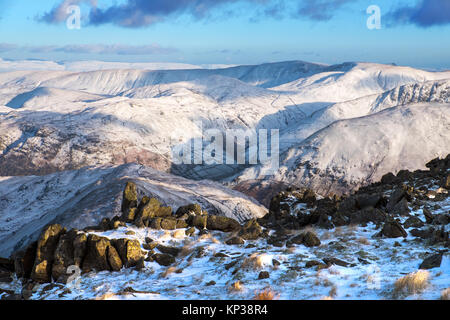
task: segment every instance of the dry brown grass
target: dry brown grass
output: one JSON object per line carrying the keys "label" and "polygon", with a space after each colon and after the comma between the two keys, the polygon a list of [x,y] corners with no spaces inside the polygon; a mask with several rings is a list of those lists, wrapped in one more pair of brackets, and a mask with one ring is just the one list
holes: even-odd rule
{"label": "dry brown grass", "polygon": [[168,277],[171,274],[175,272],[176,272],[177,268],[173,266],[168,268],[163,272],[161,273],[161,277],[164,278]]}
{"label": "dry brown grass", "polygon": [[210,234],[210,233],[206,234],[205,234],[199,237],[201,238],[197,239],[200,241],[207,240],[212,240],[210,241],[216,244],[220,244],[221,242]]}
{"label": "dry brown grass", "polygon": [[334,300],[333,297],[327,296],[326,296],[324,298],[323,296],[320,300],[326,301],[331,300],[329,301]]}
{"label": "dry brown grass", "polygon": [[253,253],[252,255],[244,260],[242,264],[242,268],[246,269],[250,269],[257,270],[262,269],[264,266],[264,259],[266,258],[266,254]]}
{"label": "dry brown grass", "polygon": [[357,242],[364,245],[370,245],[370,241],[365,237],[361,237],[357,239]]}
{"label": "dry brown grass", "polygon": [[229,291],[235,292],[239,292],[243,290],[243,284],[239,281],[234,282],[229,288]]}
{"label": "dry brown grass", "polygon": [[403,277],[398,279],[395,283],[394,294],[398,295],[403,293],[409,295],[419,293],[421,292],[429,286],[429,282],[430,274],[427,270],[418,270],[417,272],[411,273]]}
{"label": "dry brown grass", "polygon": [[255,292],[255,296],[254,296],[253,300],[273,300],[278,299],[278,295],[269,287],[266,288],[260,291]]}
{"label": "dry brown grass", "polygon": [[334,285],[333,285],[329,292],[329,297],[335,298],[337,294],[337,287]]}
{"label": "dry brown grass", "polygon": [[449,301],[450,299],[450,287],[446,289],[441,292],[441,296],[440,299],[443,300]]}

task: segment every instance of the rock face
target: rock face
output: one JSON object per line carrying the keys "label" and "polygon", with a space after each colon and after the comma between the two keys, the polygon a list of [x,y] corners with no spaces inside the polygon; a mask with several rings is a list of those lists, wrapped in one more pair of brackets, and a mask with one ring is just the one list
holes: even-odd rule
{"label": "rock face", "polygon": [[82,267],[83,272],[97,271],[110,270],[108,259],[108,248],[112,245],[109,239],[95,235],[89,235],[87,242],[87,252]]}
{"label": "rock face", "polygon": [[52,270],[52,266],[54,259],[54,253],[57,247],[58,243],[60,237],[65,231],[62,226],[58,225],[50,225],[43,231],[38,241],[37,246],[36,257],[31,275],[31,279],[37,282],[50,282],[51,278]]}

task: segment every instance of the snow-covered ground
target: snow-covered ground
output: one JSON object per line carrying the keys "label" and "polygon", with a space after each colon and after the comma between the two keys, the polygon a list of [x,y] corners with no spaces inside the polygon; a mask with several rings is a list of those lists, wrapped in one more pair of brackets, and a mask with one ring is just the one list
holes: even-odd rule
{"label": "snow-covered ground", "polygon": [[[111,231],[96,234],[112,239],[129,238],[145,243],[145,238],[149,237],[161,244],[182,249],[174,265],[165,268],[154,262],[146,262],[143,270],[124,269],[119,272],[93,272],[84,275],[68,286],[43,284],[36,288],[32,299],[60,299],[64,300],[89,299],[189,299],[201,300],[232,299],[253,299],[257,293],[267,288],[271,289],[276,299],[356,299],[360,300],[373,299],[439,299],[442,291],[450,287],[450,256],[445,254],[440,267],[429,270],[429,282],[425,290],[414,294],[394,293],[395,281],[410,273],[416,272],[423,259],[432,253],[444,248],[440,246],[428,246],[411,237],[396,239],[372,238],[377,232],[375,225],[369,223],[366,227],[350,226],[340,227],[330,230],[316,230],[321,242],[320,247],[310,248],[300,245],[288,248],[268,245],[265,240],[246,241],[245,245],[230,246],[223,243],[231,235],[215,231],[207,235],[199,236],[197,231],[193,237],[185,237],[184,230],[172,231],[160,231],[148,229],[140,229],[130,226]],[[306,262],[315,260],[320,262],[325,258],[337,258],[353,265],[345,267],[336,265],[319,270],[315,267],[305,267]],[[445,213],[450,210],[449,197],[444,202],[436,203],[442,207],[433,214]],[[17,281],[0,287],[7,290],[18,290]],[[271,278],[258,280],[258,276],[261,271],[268,271]],[[423,220],[422,209],[410,213]],[[136,235],[130,235],[130,229]],[[240,285],[232,286],[239,281]],[[447,224],[446,231],[450,230]]]}

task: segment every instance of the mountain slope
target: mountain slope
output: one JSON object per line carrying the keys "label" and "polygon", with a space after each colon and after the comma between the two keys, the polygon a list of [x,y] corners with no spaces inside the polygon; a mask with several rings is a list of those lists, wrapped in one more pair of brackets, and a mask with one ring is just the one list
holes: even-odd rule
{"label": "mountain slope", "polygon": [[[337,121],[317,132],[299,144],[288,149],[281,157],[282,161],[279,169],[274,176],[267,179],[269,183],[282,182],[287,185],[307,186],[322,194],[345,193],[372,182],[376,182],[387,172],[397,172],[402,169],[407,170],[421,169],[428,159],[438,157],[445,157],[449,153],[450,139],[450,104],[431,104],[427,103],[395,107],[370,115],[363,117]],[[266,168],[254,167],[245,171],[237,180],[238,185],[246,181],[265,180],[262,174]],[[260,201],[265,191],[260,191]]]}
{"label": "mountain slope", "polygon": [[211,181],[203,181],[195,182],[179,177],[159,172],[153,169],[133,164],[116,167],[87,168],[74,171],[67,171],[40,177],[35,176],[21,177],[0,177],[0,256],[5,257],[14,250],[25,245],[35,238],[41,229],[49,223],[60,223],[69,227],[80,228],[96,225],[104,218],[110,218],[119,214],[123,188],[127,181],[135,182],[140,192],[158,199],[166,206],[171,206],[175,211],[178,207],[192,203],[198,203],[210,214],[227,216],[236,219],[241,222],[251,218],[263,217],[268,210],[255,201],[236,191],[231,190]]}

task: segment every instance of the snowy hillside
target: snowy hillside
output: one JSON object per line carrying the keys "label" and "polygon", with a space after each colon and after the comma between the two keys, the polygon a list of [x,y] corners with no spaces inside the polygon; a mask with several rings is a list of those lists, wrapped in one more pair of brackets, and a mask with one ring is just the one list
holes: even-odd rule
{"label": "snowy hillside", "polygon": [[[113,165],[136,162],[160,170],[195,179],[238,180],[240,187],[247,181],[262,180],[260,167],[251,168],[239,175],[247,166],[216,165],[174,166],[172,155],[174,150],[202,137],[202,131],[213,128],[224,132],[229,129],[280,129],[280,148],[290,156],[283,156],[283,163],[309,163],[312,171],[336,173],[331,169],[344,170],[333,177],[346,175],[338,184],[327,181],[319,190],[333,192],[355,187],[379,177],[382,170],[395,171],[405,167],[412,169],[419,168],[417,164],[448,151],[448,132],[444,131],[448,117],[448,107],[441,107],[441,118],[427,116],[429,127],[441,128],[442,139],[435,145],[435,135],[430,131],[416,132],[418,140],[431,147],[422,148],[421,157],[399,162],[385,161],[376,174],[367,165],[371,165],[354,157],[364,140],[377,141],[378,133],[369,138],[366,131],[356,130],[361,117],[374,115],[366,121],[379,121],[384,131],[401,130],[400,134],[383,137],[385,142],[372,145],[366,149],[366,159],[373,159],[398,145],[408,145],[409,133],[406,126],[398,126],[406,115],[400,114],[397,123],[379,113],[388,108],[416,103],[434,103],[444,105],[449,102],[449,86],[450,72],[430,72],[404,67],[366,63],[347,63],[331,66],[295,61],[211,69],[157,70],[127,69],[123,70],[97,70],[85,72],[55,71],[20,71],[0,73],[0,130],[0,175],[41,175],[66,170],[78,169],[86,166]],[[339,153],[331,152],[329,156],[320,156],[323,143],[310,145],[314,152],[305,153],[304,148],[313,138],[303,141],[311,136],[321,136],[323,140],[345,146]],[[309,175],[285,172],[281,168],[275,177],[268,177],[278,183],[292,182],[314,186]],[[344,129],[323,129],[344,118],[352,131],[348,141],[324,136],[338,134]],[[414,111],[414,118],[422,116]],[[98,69],[109,65],[99,64]]]}
{"label": "snowy hillside", "polygon": [[[450,104],[422,104],[394,107],[367,116],[337,121],[312,135],[297,145],[290,147],[281,157],[281,165],[277,173],[268,180],[277,182],[281,181],[288,185],[307,186],[322,194],[344,193],[369,183],[379,181],[384,174],[388,172],[396,173],[401,170],[410,170],[423,169],[427,160],[437,157],[445,157],[450,149]],[[266,179],[260,176],[265,168],[255,167],[248,169],[239,178],[237,183],[244,183],[248,180]],[[260,191],[263,195],[266,191]]]}
{"label": "snowy hillside", "polygon": [[13,249],[17,249],[35,239],[42,228],[49,223],[60,223],[70,227],[79,228],[96,225],[104,218],[111,218],[119,213],[122,199],[122,191],[127,181],[134,181],[142,192],[158,199],[166,206],[170,206],[176,211],[180,206],[192,203],[199,203],[208,213],[231,217],[240,221],[264,216],[268,210],[253,200],[238,192],[226,188],[219,184],[208,181],[195,182],[178,177],[162,173],[139,165],[132,164],[118,167],[109,167],[89,168],[73,171],[68,171],[40,177],[35,176],[19,177],[0,177],[0,256],[9,256]]}

